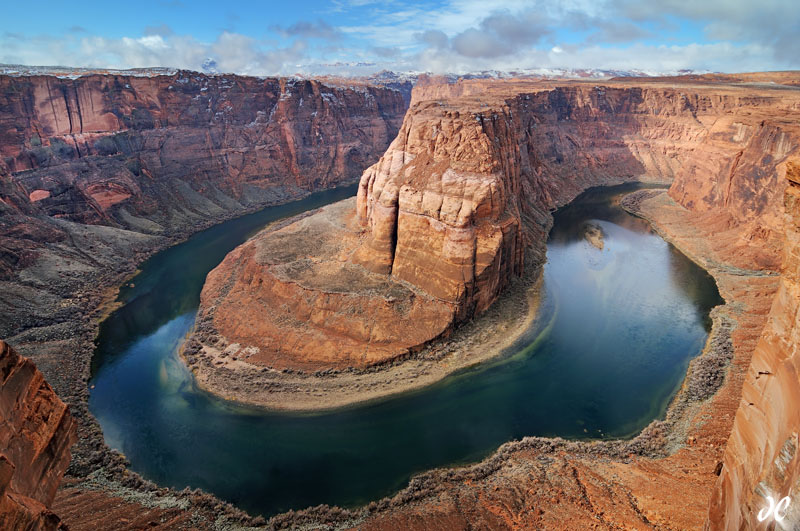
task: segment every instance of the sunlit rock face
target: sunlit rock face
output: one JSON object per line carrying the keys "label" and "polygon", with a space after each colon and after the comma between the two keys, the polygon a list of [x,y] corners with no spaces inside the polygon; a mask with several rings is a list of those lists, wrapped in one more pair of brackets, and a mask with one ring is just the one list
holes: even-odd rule
{"label": "sunlit rock face", "polygon": [[76,437],[72,418],[65,404],[58,398],[31,361],[20,356],[4,342],[0,340],[0,529],[57,529],[59,518],[49,510],[63,475],[70,461],[70,448]]}
{"label": "sunlit rock face", "polygon": [[[728,225],[753,223],[751,237],[766,249],[758,257],[764,267],[775,267],[781,220],[776,208],[783,189],[774,167],[797,145],[779,124],[764,122],[764,114],[790,109],[792,104],[773,97],[750,97],[707,88],[677,89],[660,85],[599,87],[584,84],[556,87],[527,82],[437,87],[426,85],[416,90],[400,131],[380,160],[362,174],[354,210],[340,205],[285,228],[267,231],[235,251],[210,275],[202,297],[199,335],[255,363],[274,367],[322,369],[372,365],[401,357],[488,308],[508,283],[525,268],[525,248],[533,249],[533,261],[541,261],[552,208],[564,204],[587,187],[643,178],[673,183],[670,193],[679,203],[694,211],[713,210]],[[351,305],[332,302],[343,291],[359,300],[358,307],[370,310],[375,328],[369,331],[367,314],[351,311]],[[263,250],[277,243],[292,249],[291,257],[264,258]],[[337,242],[337,246],[308,246],[323,235]],[[412,299],[430,310],[426,319],[420,320]],[[376,331],[392,329],[415,332],[395,335]],[[398,286],[406,288],[407,297],[394,298]],[[352,279],[345,288],[337,278]],[[763,176],[754,185],[753,174]],[[705,175],[726,176],[710,180]]]}
{"label": "sunlit rock face", "polygon": [[754,354],[742,391],[742,400],[725,453],[721,472],[710,507],[709,520],[711,529],[731,529],[754,528],[760,524],[758,516],[762,509],[763,525],[771,524],[775,517],[766,510],[788,496],[792,502],[781,512],[790,528],[800,523],[800,511],[796,500],[800,483],[800,457],[798,453],[800,426],[800,363],[798,348],[800,344],[800,217],[800,159],[794,158],[782,165],[788,185],[784,195],[785,217],[784,254],[780,286],[773,302],[768,321]]}

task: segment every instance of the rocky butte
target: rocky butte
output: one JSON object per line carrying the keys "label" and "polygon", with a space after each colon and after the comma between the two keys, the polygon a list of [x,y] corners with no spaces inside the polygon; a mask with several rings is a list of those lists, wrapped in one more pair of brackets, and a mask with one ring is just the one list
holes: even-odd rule
{"label": "rocky butte", "polygon": [[[61,144],[37,132],[48,153],[36,158],[30,116],[47,115],[47,105],[26,103],[25,91],[6,89],[2,97],[20,102],[0,118],[3,127],[5,259],[18,302],[39,285],[47,263],[72,248],[70,259],[113,264],[138,260],[133,249],[112,258],[104,248],[133,247],[192,221],[221,219],[200,205],[246,203],[250,182],[291,197],[293,161],[361,177],[357,197],[267,228],[228,255],[209,276],[203,291],[200,318],[183,354],[203,386],[242,401],[269,382],[270,393],[255,396],[269,405],[268,394],[291,402],[297,380],[312,388],[376,374],[375,394],[399,391],[387,383],[408,366],[441,379],[429,360],[474,363],[446,349],[430,359],[424,350],[488,315],[520,279],[537,275],[553,210],[591,186],[639,180],[669,183],[669,191],[643,191],[628,197],[623,204],[714,275],[726,304],[713,310],[713,328],[702,354],[693,361],[665,419],[656,421],[632,440],[583,443],[533,437],[506,444],[479,465],[420,474],[400,493],[357,510],[321,507],[274,517],[270,527],[332,524],[369,529],[531,528],[734,529],[757,527],[756,515],[768,494],[778,499],[794,491],[799,474],[797,397],[798,243],[798,152],[800,148],[800,75],[793,72],[598,81],[466,80],[454,84],[422,79],[400,127],[399,112],[369,111],[371,167],[340,164],[340,150],[316,151],[298,139],[290,119],[279,126],[270,113],[262,136],[247,137],[252,115],[210,134],[212,149],[197,148],[214,117],[236,116],[245,100],[216,99],[210,115],[201,102],[213,84],[231,84],[215,77],[205,92],[197,74],[183,73],[132,82],[137,101],[152,101],[153,128],[138,133],[136,103],[124,108],[122,129],[141,138],[143,169],[135,174],[117,132],[111,133],[116,151],[100,154],[92,142],[72,141],[78,99],[82,113],[96,101],[46,89],[57,80],[3,80],[31,84],[46,96],[32,100],[64,106],[57,136],[75,153],[88,148],[87,168],[125,165],[124,191],[105,181],[95,197],[79,172],[53,172],[45,161],[74,164],[60,156]],[[57,375],[66,357],[88,360],[92,350],[26,304],[15,302],[11,313],[26,318],[4,325],[25,352],[37,353],[43,371],[85,414],[84,368]],[[117,462],[101,445],[101,433],[86,429],[89,450],[73,460],[74,478],[56,499],[55,511],[77,530],[100,518],[112,494],[79,479]],[[158,149],[175,118],[195,140],[177,153],[203,153],[185,164],[173,164],[171,149]],[[265,112],[287,104],[300,113],[300,98],[282,96],[288,81],[235,79],[242,86],[275,86]],[[282,153],[267,187],[252,137]],[[170,512],[172,521],[187,528],[208,503],[186,495],[187,508]],[[117,514],[155,513],[135,500],[114,498]],[[122,479],[122,472],[108,481],[144,490],[142,481]],[[65,282],[82,287],[92,278],[75,271]],[[368,99],[363,89],[343,89],[361,106]],[[243,382],[241,396],[223,391],[230,381]],[[141,88],[158,84],[155,101]],[[345,391],[335,388],[322,399],[329,401]],[[225,135],[231,129],[242,136],[240,144]],[[344,126],[340,145],[346,145],[351,130]],[[55,225],[72,239],[44,229]],[[172,176],[160,180],[150,167]],[[194,91],[177,97],[185,83]],[[87,173],[104,180],[107,172]],[[78,512],[73,500],[86,500]]]}

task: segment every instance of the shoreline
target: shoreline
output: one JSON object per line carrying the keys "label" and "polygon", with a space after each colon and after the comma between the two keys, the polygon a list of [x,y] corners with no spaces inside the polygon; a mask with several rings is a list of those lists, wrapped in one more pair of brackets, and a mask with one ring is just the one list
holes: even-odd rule
{"label": "shoreline", "polygon": [[[281,371],[259,367],[242,361],[210,355],[214,361],[223,360],[224,366],[212,366],[210,361],[195,359],[193,364],[185,355],[186,340],[178,349],[178,355],[193,375],[193,382],[199,390],[217,398],[269,411],[305,413],[322,413],[382,400],[432,385],[461,370],[503,357],[506,350],[528,330],[538,318],[541,294],[543,263],[536,262],[511,283],[485,313],[456,328],[449,336],[434,339],[416,352],[380,365],[361,370],[326,371],[320,372]],[[206,351],[216,350],[205,344]]]}
{"label": "shoreline", "polygon": [[[717,480],[723,450],[730,432],[732,417],[718,414],[718,409],[736,408],[741,394],[740,373],[746,371],[752,351],[739,335],[748,320],[765,320],[756,310],[752,317],[742,308],[757,305],[765,296],[738,287],[732,281],[744,282],[743,272],[730,264],[712,248],[693,248],[689,235],[698,228],[687,212],[672,201],[666,190],[643,190],[624,195],[620,205],[631,214],[645,219],[660,236],[698,264],[714,278],[725,302],[711,310],[712,326],[702,350],[689,362],[683,382],[670,402],[663,419],[657,419],[629,439],[593,440],[568,440],[558,437],[526,437],[504,443],[488,457],[471,465],[437,468],[412,476],[408,486],[395,494],[361,508],[341,514],[337,508],[321,506],[274,517],[269,522],[277,528],[316,523],[330,519],[355,525],[391,522],[395,518],[405,522],[406,513],[440,506],[460,497],[489,496],[499,490],[513,496],[521,489],[536,490],[535,499],[565,505],[559,509],[569,511],[569,504],[583,513],[588,500],[591,513],[601,522],[612,524],[592,506],[592,493],[586,486],[597,489],[619,488],[632,507],[633,514],[649,525],[668,522],[692,522],[678,528],[695,528],[702,525],[713,482]],[[684,488],[693,495],[692,507],[681,504],[666,508],[660,497],[676,494],[674,479],[683,490],[686,470],[696,468],[695,477]],[[770,294],[776,278],[754,270],[750,278],[763,293]],[[552,466],[572,470],[573,477],[547,480]],[[659,204],[625,204],[625,199],[642,193]],[[565,486],[583,492],[573,500],[556,500],[566,493]],[[643,472],[650,478],[648,487],[637,483]],[[587,474],[602,478],[599,483],[592,483]],[[674,219],[670,208],[679,213]]]}

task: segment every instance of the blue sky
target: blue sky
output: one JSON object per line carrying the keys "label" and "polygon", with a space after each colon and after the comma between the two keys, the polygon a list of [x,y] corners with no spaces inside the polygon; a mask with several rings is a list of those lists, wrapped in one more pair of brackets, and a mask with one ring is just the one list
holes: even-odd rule
{"label": "blue sky", "polygon": [[219,71],[258,75],[321,74],[365,74],[383,69],[463,73],[471,71],[559,68],[637,69],[652,72],[673,72],[681,69],[739,71],[800,68],[800,11],[793,0],[664,0],[649,3],[635,0],[533,0],[444,0],[439,2],[350,0],[234,2],[175,0],[154,0],[120,5],[113,2],[6,2],[0,22],[0,63],[118,68],[158,66],[199,69],[208,58],[213,59]]}

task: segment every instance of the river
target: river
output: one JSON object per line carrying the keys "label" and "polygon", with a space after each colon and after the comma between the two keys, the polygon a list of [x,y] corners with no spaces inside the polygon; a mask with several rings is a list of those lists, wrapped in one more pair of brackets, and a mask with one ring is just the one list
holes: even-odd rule
{"label": "river", "polygon": [[436,467],[474,462],[490,454],[502,443],[528,435],[592,438],[630,437],[663,414],[684,379],[689,360],[700,352],[710,329],[709,310],[722,302],[711,276],[654,233],[645,221],[625,213],[617,201],[639,185],[591,189],[555,213],[547,251],[541,308],[536,323],[499,359],[460,372],[424,389],[370,404],[319,414],[274,413],[227,402],[199,390],[176,351],[193,324],[205,276],[227,253],[270,222],[351,196],[355,187],[317,193],[305,199],[220,224],[150,258],[118,297],[123,305],[101,324],[90,383],[90,408],[102,426],[107,443],[127,456],[133,470],[158,484],[178,488],[199,487],[254,514],[269,515],[322,503],[355,506],[389,495],[405,486],[413,473]]}

